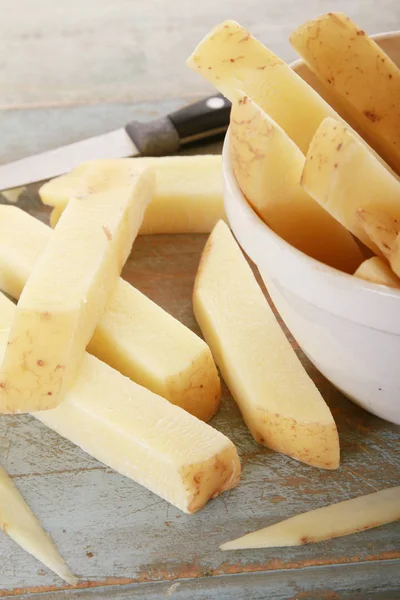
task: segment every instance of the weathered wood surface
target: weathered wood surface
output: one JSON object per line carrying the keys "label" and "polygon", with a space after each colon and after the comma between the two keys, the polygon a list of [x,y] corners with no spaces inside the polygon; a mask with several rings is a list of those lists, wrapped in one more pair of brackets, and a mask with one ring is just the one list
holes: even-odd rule
{"label": "weathered wood surface", "polygon": [[9,108],[23,107],[149,101],[175,97],[197,95],[211,89],[205,82],[185,67],[184,60],[193,49],[194,44],[215,24],[229,18],[239,21],[285,59],[290,60],[295,56],[288,42],[289,33],[304,20],[331,10],[343,10],[372,33],[400,28],[400,3],[396,0],[267,0],[126,0],[70,0],[66,1],[42,0],[0,0],[0,36],[1,42],[0,77],[0,107]]}
{"label": "weathered wood surface", "polygon": [[[219,543],[302,511],[400,483],[399,428],[370,415],[348,401],[320,376],[297,348],[302,360],[332,408],[341,436],[342,466],[337,472],[322,472],[256,446],[243,424],[239,412],[226,390],[220,412],[212,423],[236,442],[243,462],[243,477],[240,487],[209,503],[202,512],[188,517],[140,486],[106,468],[29,416],[0,418],[0,459],[81,580],[79,589],[64,594],[62,583],[2,534],[0,538],[0,596],[53,600],[68,597],[73,600],[143,598],[180,598],[235,600],[309,598],[393,600],[400,596],[400,525],[393,524],[345,538],[299,548],[226,553],[218,551]],[[2,53],[0,61],[0,129],[1,134],[0,163],[122,125],[134,115],[146,120],[179,106],[184,99],[210,89],[183,66],[184,57],[212,24],[230,16],[244,23],[286,59],[292,56],[287,40],[288,32],[305,18],[333,8],[327,0],[223,2],[114,0],[72,0],[62,3],[40,0],[33,11],[30,0],[0,0]],[[193,281],[205,236],[139,237],[123,276],[198,333],[190,305]],[[400,6],[396,0],[383,0],[378,7],[373,0],[335,1],[334,8],[345,10],[371,32],[397,28],[400,22]],[[35,215],[46,215],[40,206],[26,201]]]}

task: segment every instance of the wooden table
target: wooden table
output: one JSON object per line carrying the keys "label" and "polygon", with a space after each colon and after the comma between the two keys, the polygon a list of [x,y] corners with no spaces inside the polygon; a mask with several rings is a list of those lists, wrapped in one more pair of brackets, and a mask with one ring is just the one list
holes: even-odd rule
{"label": "wooden table", "polygon": [[[345,538],[299,548],[223,553],[217,549],[220,543],[302,511],[400,483],[399,428],[370,415],[347,400],[315,371],[292,339],[295,349],[332,409],[341,437],[342,463],[338,472],[326,472],[312,468],[256,445],[243,424],[238,409],[225,388],[221,410],[211,424],[231,437],[237,446],[244,466],[241,486],[212,501],[198,514],[189,517],[138,485],[108,469],[29,416],[0,418],[0,462],[4,465],[82,582],[66,595],[62,583],[5,536],[0,535],[0,597],[52,600],[167,598],[199,600],[319,599],[336,600],[349,598],[382,600],[400,598],[400,525],[392,524]],[[91,51],[91,44],[103,31],[119,47],[109,50],[114,57],[127,46],[128,30],[126,17],[130,15],[133,39],[141,35],[152,69],[157,61],[145,35],[152,23],[150,11],[159,12],[154,29],[155,43],[166,38],[170,26],[177,41],[177,33],[168,20],[177,13],[190,30],[182,33],[184,49],[180,61],[212,23],[230,15],[252,27],[256,34],[273,32],[271,47],[286,48],[286,17],[290,26],[329,8],[326,1],[287,2],[280,5],[256,0],[243,5],[202,1],[202,13],[209,9],[208,17],[202,19],[178,2],[161,3],[115,2],[102,1],[55,3],[45,0],[32,23],[25,14],[20,15],[18,49],[15,38],[16,18],[8,15],[0,27],[12,62],[20,59],[20,73],[14,73],[7,90],[0,86],[0,129],[2,136],[0,163],[119,126],[136,115],[146,120],[178,106],[190,95],[206,90],[200,82],[187,93],[185,77],[167,86],[175,64],[170,64],[164,79],[166,99],[161,102],[144,101],[140,89],[120,87],[125,68],[140,69],[129,59],[115,71],[115,87],[108,79],[101,92],[94,72],[89,73],[87,82],[78,85],[70,72],[59,75],[60,85],[47,85],[54,76],[55,56],[62,57],[58,36],[71,39],[71,62],[78,66],[78,50]],[[181,236],[139,237],[123,274],[128,280],[199,334],[192,312],[191,297],[194,277],[205,236]],[[386,0],[376,13],[376,25],[371,26],[375,3],[358,0],[345,7],[368,30],[393,29],[393,13],[400,10],[397,1]],[[47,53],[41,77],[43,90],[23,78],[21,52],[47,51],[51,45],[55,53]],[[42,218],[46,218],[46,210],[30,199],[25,206]],[[144,11],[144,32],[135,24],[133,7]],[[55,4],[61,15],[53,30],[47,26]],[[68,11],[78,9],[82,8],[81,30]],[[158,87],[153,82],[147,98],[160,98]],[[249,11],[249,7],[266,17],[261,25]],[[117,27],[122,27],[124,41],[118,44]],[[93,57],[103,60],[99,42]],[[147,72],[141,76],[150,87],[151,78]],[[10,76],[10,68],[2,65],[3,72]],[[201,11],[190,0],[191,9]],[[178,57],[178,41],[173,48]],[[68,102],[63,101],[68,87]]]}

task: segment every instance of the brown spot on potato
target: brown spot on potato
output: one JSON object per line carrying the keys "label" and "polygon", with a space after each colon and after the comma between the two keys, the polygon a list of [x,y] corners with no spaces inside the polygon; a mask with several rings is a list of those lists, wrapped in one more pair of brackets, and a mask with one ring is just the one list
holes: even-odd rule
{"label": "brown spot on potato", "polygon": [[52,396],[52,392],[48,392],[47,394],[48,396]]}
{"label": "brown spot on potato", "polygon": [[391,79],[392,79],[393,75],[392,74],[388,74],[388,78]]}
{"label": "brown spot on potato", "polygon": [[112,239],[112,235],[108,227],[103,225],[103,230],[108,241],[111,241]]}
{"label": "brown spot on potato", "polygon": [[305,536],[303,536],[300,540],[300,542],[302,545],[307,544],[311,542],[311,539],[309,537]]}
{"label": "brown spot on potato", "polygon": [[335,170],[338,166],[338,163],[335,163],[334,166]]}
{"label": "brown spot on potato", "polygon": [[50,320],[51,318],[51,314],[48,312],[42,312],[40,316],[42,320]]}
{"label": "brown spot on potato", "polygon": [[37,365],[41,367],[42,367],[46,364],[45,363],[42,359],[38,359],[40,360],[37,360]]}
{"label": "brown spot on potato", "polygon": [[341,143],[339,143],[336,149],[338,151],[342,150],[341,149],[343,144]]}
{"label": "brown spot on potato", "polygon": [[361,30],[358,30],[357,32],[357,36],[364,36],[366,35],[365,31]]}
{"label": "brown spot on potato", "polygon": [[366,110],[362,113],[372,122],[377,122],[381,119],[380,118],[375,112],[367,110]]}

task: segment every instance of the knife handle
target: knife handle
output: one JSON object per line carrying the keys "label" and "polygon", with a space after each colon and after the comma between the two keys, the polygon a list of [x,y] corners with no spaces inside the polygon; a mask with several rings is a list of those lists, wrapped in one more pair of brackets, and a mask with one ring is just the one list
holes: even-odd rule
{"label": "knife handle", "polygon": [[159,119],[149,122],[132,121],[125,127],[126,131],[142,156],[162,156],[177,153],[182,146],[203,142],[224,134],[228,128],[231,104],[224,96],[217,94],[190,105]]}

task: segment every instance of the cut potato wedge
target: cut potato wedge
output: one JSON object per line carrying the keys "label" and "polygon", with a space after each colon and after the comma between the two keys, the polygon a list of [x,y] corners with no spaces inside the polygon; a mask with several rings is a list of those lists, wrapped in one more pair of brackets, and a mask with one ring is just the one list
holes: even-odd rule
{"label": "cut potato wedge", "polygon": [[351,129],[342,122],[328,118],[321,124],[312,141],[306,158],[301,181],[304,190],[377,255],[381,255],[381,251],[365,232],[357,215],[358,209],[378,209],[387,212],[396,218],[400,218],[400,181],[387,170],[370,149],[359,140]]}
{"label": "cut potato wedge", "polygon": [[50,214],[49,219],[50,226],[54,229],[56,226],[65,208],[61,207],[56,207],[54,208],[53,208]]}
{"label": "cut potato wedge", "polygon": [[255,440],[259,443],[311,465],[334,470],[339,464],[339,444],[337,430],[330,411],[313,382],[308,376],[283,332],[257,283],[251,270],[227,226],[221,221],[214,229],[204,249],[196,279],[193,298],[195,316],[225,380],[242,413],[244,419]]}
{"label": "cut potato wedge", "polygon": [[359,209],[357,213],[360,225],[364,230],[373,244],[377,246],[389,262],[394,273],[400,278],[400,217],[395,218],[390,214],[379,209],[371,210]]}
{"label": "cut potato wedge", "polygon": [[132,185],[86,197],[71,200],[54,233],[37,263],[21,295],[11,330],[7,348],[0,374],[0,413],[32,412],[57,406],[76,376],[84,351],[105,308],[124,264],[130,252],[145,210],[151,199],[154,179],[151,170],[144,170]]}
{"label": "cut potato wedge", "polygon": [[303,80],[285,63],[236,22],[226,21],[213,28],[197,47],[187,61],[188,66],[199,73],[209,81],[228,98],[232,101],[235,99],[237,91],[241,91],[254,100],[286,133],[305,154],[312,138],[322,120],[328,116],[337,116],[336,112]]}
{"label": "cut potato wedge", "polygon": [[[238,484],[240,476],[240,463],[234,444],[224,435],[178,407],[135,383],[96,358],[85,352],[76,380],[59,406],[55,409],[33,413],[40,421],[100,461],[144,486],[187,513],[197,512],[211,498]],[[7,330],[0,332],[0,361],[7,345]],[[10,300],[0,293],[0,313],[7,303],[13,306]]]}
{"label": "cut potato wedge", "polygon": [[56,207],[51,218],[51,224],[53,228],[70,198],[109,189],[127,184],[131,181],[138,169],[147,166],[154,168],[156,179],[155,191],[151,202],[146,211],[139,233],[143,234],[178,233],[209,233],[218,220],[225,219],[223,200],[221,155],[201,155],[199,156],[185,156],[112,160],[100,160],[84,163],[68,174],[57,178],[43,185],[39,192],[43,203]]}
{"label": "cut potato wedge", "polygon": [[[209,348],[205,342],[127,282],[119,279],[105,311],[100,319],[88,348],[89,352],[96,356],[139,384],[144,386],[201,419],[207,421],[216,413],[220,402],[221,388],[218,373]],[[16,207],[0,206],[0,289],[18,299],[30,274],[52,235],[51,229],[44,224]]]}
{"label": "cut potato wedge", "polygon": [[249,534],[220,546],[220,550],[236,550],[241,549],[297,546],[352,534],[395,521],[400,519],[400,486],[399,486],[341,502],[303,513],[271,526]]}
{"label": "cut potato wedge", "polygon": [[239,93],[232,105],[230,129],[230,146],[232,166],[240,187],[249,202],[260,216],[271,228],[288,242],[308,255],[326,264],[352,274],[364,257],[350,233],[305,192],[301,187],[300,181],[305,159],[304,155],[294,143],[278,125],[247,96]]}
{"label": "cut potato wedge", "polygon": [[361,264],[354,274],[357,277],[370,282],[395,288],[400,288],[400,280],[394,273],[385,260],[378,257],[372,257]]}
{"label": "cut potato wedge", "polygon": [[[58,551],[56,546],[50,537],[44,530],[36,517],[24,499],[5,470],[0,467],[0,529],[5,533],[27,552],[32,555],[64,580],[73,586],[79,581],[70,571]],[[15,308],[11,302],[1,303],[1,313],[14,312]],[[2,331],[2,343],[6,342]]]}
{"label": "cut potato wedge", "polygon": [[339,101],[357,124],[359,130],[368,142],[396,171],[400,173],[400,70],[395,64],[372,39],[343,13],[328,13],[305,23],[292,33],[290,40],[295,49],[309,67],[329,89],[330,93]]}

